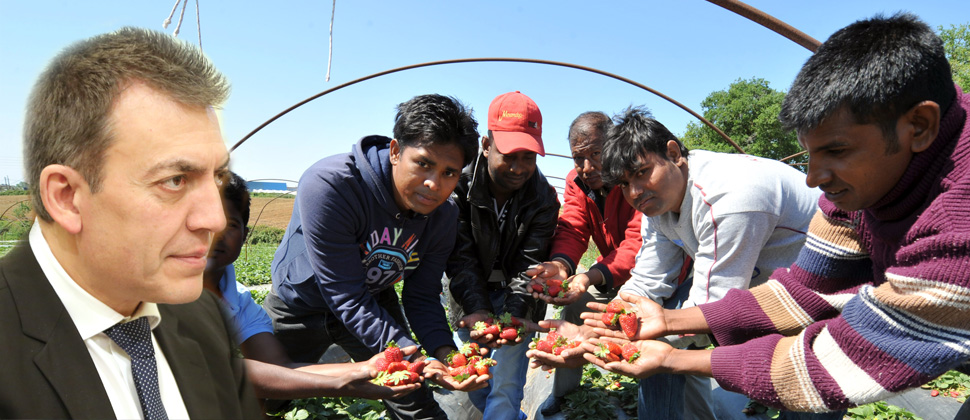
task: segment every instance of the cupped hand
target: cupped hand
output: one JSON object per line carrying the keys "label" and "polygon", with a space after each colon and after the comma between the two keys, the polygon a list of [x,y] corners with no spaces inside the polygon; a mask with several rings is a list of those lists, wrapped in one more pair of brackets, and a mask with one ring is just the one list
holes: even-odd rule
{"label": "cupped hand", "polygon": [[455,380],[448,374],[448,370],[446,366],[438,360],[433,360],[425,367],[424,374],[424,378],[434,382],[446,389],[453,391],[469,392],[486,387],[491,376],[487,374],[485,375],[473,375],[460,382]]}
{"label": "cupped hand", "polygon": [[654,340],[636,340],[631,342],[639,349],[639,355],[634,362],[621,361],[607,362],[597,357],[594,353],[598,348],[599,344],[605,341],[613,341],[619,343],[627,343],[627,341],[608,338],[601,339],[591,339],[580,345],[587,351],[583,356],[586,361],[611,372],[642,379],[660,373],[668,373],[663,366],[663,362],[674,349],[669,344]]}
{"label": "cupped hand", "polygon": [[[659,304],[648,298],[624,292],[620,292],[619,296],[629,309],[633,310],[639,319],[639,327],[636,334],[632,339],[636,340],[646,340],[653,339],[667,335],[668,330],[664,315],[664,310]],[[617,327],[611,327],[602,322],[602,315],[607,305],[595,302],[590,302],[586,305],[592,312],[584,312],[580,315],[586,326],[593,327],[593,332],[599,337],[611,337],[621,339],[631,339]]]}

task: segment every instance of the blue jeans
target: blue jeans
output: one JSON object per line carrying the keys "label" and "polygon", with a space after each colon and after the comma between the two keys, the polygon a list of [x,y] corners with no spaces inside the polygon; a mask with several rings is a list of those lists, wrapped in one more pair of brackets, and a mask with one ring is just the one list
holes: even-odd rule
{"label": "blue jeans", "polygon": [[[496,360],[497,365],[490,368],[490,379],[486,388],[468,392],[468,396],[473,405],[483,412],[483,420],[496,420],[501,419],[524,420],[528,417],[520,410],[528,367],[528,359],[525,354],[535,332],[522,336],[522,342],[516,345],[508,345],[492,350],[488,356]],[[504,302],[507,290],[497,290],[489,293],[492,306],[496,311],[504,307]],[[461,341],[470,341],[469,329],[461,328],[456,333]]]}
{"label": "blue jeans", "polygon": [[[685,418],[685,398],[688,387],[687,381],[691,379],[691,406],[692,418],[714,418],[711,403],[711,393],[710,388],[704,389],[703,378],[696,378],[673,374],[660,374],[639,380],[638,420],[676,420]],[[676,309],[681,307],[683,303],[687,299],[692,282],[692,275],[678,287],[672,296],[665,301],[663,306],[668,309]]]}

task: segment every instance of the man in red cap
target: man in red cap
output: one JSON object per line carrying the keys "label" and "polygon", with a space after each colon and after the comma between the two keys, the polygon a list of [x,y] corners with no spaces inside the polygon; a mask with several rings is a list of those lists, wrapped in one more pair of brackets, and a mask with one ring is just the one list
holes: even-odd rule
{"label": "man in red cap", "polygon": [[[498,362],[491,371],[490,387],[468,393],[472,403],[482,411],[485,419],[526,419],[520,409],[528,362],[526,356],[527,344],[545,313],[545,304],[533,298],[528,288],[530,280],[524,273],[532,264],[547,260],[560,206],[555,190],[536,167],[536,156],[545,154],[541,137],[542,117],[537,105],[527,96],[517,91],[500,95],[491,102],[488,114],[488,135],[482,138],[482,152],[475,162],[465,167],[452,197],[459,207],[457,241],[446,270],[451,298],[449,309],[451,322],[458,327],[458,337],[466,341],[473,338],[483,345],[493,348],[490,356]],[[490,335],[482,335],[469,329],[492,314],[498,315],[507,313],[524,326],[516,339]]]}

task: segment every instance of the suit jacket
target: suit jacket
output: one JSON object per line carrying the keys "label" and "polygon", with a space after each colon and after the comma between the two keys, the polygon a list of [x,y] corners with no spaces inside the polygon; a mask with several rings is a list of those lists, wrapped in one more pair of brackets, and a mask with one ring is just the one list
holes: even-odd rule
{"label": "suit jacket", "polygon": [[[95,366],[70,316],[45,277],[26,241],[12,250],[0,262],[0,390],[0,418],[116,418]],[[244,373],[242,359],[233,357],[229,333],[214,295],[205,291],[198,301],[180,305],[158,305],[163,320],[153,332],[170,365],[188,413],[193,418],[262,418],[251,386]]]}

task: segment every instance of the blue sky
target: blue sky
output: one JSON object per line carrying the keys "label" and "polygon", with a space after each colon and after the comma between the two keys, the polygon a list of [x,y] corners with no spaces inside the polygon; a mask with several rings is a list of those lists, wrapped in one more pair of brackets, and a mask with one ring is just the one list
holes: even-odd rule
{"label": "blue sky", "polygon": [[[726,89],[733,80],[757,77],[766,78],[774,89],[786,90],[810,51],[738,15],[703,0],[582,2],[574,1],[473,2],[467,1],[336,1],[331,80],[326,81],[331,1],[262,2],[200,0],[203,49],[233,83],[233,93],[222,114],[225,141],[230,147],[262,122],[298,101],[347,81],[392,68],[435,60],[478,57],[517,57],[569,62],[614,73],[651,87],[702,113],[700,102],[713,91]],[[517,89],[535,99],[543,114],[546,151],[569,155],[565,134],[572,119],[581,112],[598,109],[612,115],[631,105],[645,105],[674,133],[681,134],[693,116],[645,91],[622,82],[578,70],[535,64],[509,63],[469,63],[417,69],[378,78],[331,93],[287,115],[256,134],[232,154],[233,169],[248,179],[275,178],[297,180],[304,169],[323,156],[349,151],[358,138],[372,134],[391,135],[395,105],[421,93],[453,95],[474,108],[480,132],[485,132],[487,106],[496,95]],[[159,29],[176,0],[28,1],[0,0],[4,23],[0,27],[0,147],[0,182],[23,180],[21,136],[23,112],[29,90],[47,61],[70,42],[127,25]],[[967,23],[970,15],[966,0],[926,1],[817,1],[805,2],[752,0],[748,3],[823,41],[836,30],[856,20],[880,13],[912,11],[933,27]],[[563,177],[571,167],[571,161],[549,156],[539,159],[539,168],[547,175]],[[195,2],[190,2],[179,37],[198,44]]]}

